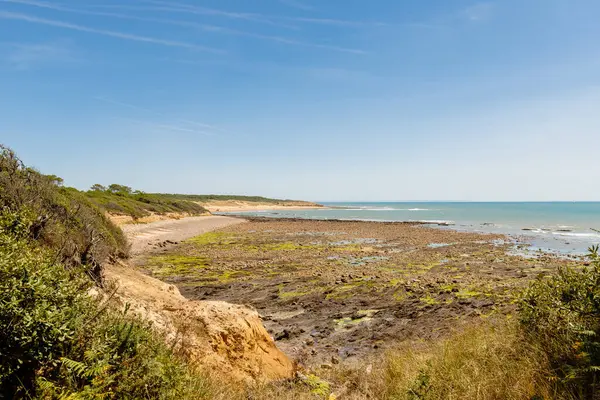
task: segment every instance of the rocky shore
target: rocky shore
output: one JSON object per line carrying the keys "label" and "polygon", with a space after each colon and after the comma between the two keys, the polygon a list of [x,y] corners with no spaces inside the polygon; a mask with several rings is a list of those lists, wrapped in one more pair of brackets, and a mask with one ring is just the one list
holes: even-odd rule
{"label": "rocky shore", "polygon": [[472,321],[496,315],[507,315],[514,311],[513,301],[517,292],[532,279],[555,271],[557,267],[575,262],[544,255],[527,258],[508,254],[513,244],[501,235],[487,235],[429,228],[420,224],[254,218],[246,222],[210,232],[166,249],[140,260],[144,269],[157,278],[176,285],[185,297],[197,300],[216,300],[251,306],[258,310],[269,332],[286,354],[303,365],[319,366],[373,357],[407,339],[433,339],[444,336]]}

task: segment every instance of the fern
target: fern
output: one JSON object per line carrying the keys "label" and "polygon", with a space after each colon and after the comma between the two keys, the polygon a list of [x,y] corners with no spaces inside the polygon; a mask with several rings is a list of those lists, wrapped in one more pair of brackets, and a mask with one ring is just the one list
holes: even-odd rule
{"label": "fern", "polygon": [[85,364],[81,362],[77,361],[64,357],[63,356],[60,360],[65,367],[71,372],[75,374],[78,378],[83,379],[91,379],[93,376],[91,369]]}

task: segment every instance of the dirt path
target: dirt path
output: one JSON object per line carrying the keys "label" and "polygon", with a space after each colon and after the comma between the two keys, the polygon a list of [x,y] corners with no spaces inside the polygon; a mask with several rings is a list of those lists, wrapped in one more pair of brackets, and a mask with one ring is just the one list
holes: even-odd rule
{"label": "dirt path", "polygon": [[201,216],[199,217],[192,217],[175,220],[158,221],[153,223],[132,225],[125,225],[121,227],[131,244],[131,253],[133,257],[161,248],[166,248],[180,241],[217,229],[245,222],[244,219],[220,216]]}

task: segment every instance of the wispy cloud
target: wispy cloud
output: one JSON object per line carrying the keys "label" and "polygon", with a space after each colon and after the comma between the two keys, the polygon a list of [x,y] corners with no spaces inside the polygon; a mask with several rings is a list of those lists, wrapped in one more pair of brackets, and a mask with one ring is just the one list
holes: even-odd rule
{"label": "wispy cloud", "polygon": [[282,27],[296,29],[296,27],[288,24],[283,23],[257,13],[235,12],[181,3],[169,1],[169,2],[157,0],[141,0],[146,3],[155,5],[155,7],[145,9],[175,13],[180,13],[213,16],[222,17],[231,19],[242,20],[265,24]]}
{"label": "wispy cloud", "polygon": [[490,2],[481,2],[468,7],[462,11],[462,15],[469,20],[474,22],[478,22],[488,20],[492,16],[494,8],[494,4]]}
{"label": "wispy cloud", "polygon": [[0,11],[0,19],[16,20],[30,23],[46,25],[61,28],[96,34],[125,40],[149,43],[163,46],[184,48],[201,51],[216,53],[224,53],[223,50],[208,47],[186,42],[175,41],[126,33],[122,32],[94,28],[87,26],[74,24],[56,20],[42,18],[26,14]]}
{"label": "wispy cloud", "polygon": [[284,37],[260,34],[251,32],[237,30],[219,26],[177,20],[146,17],[109,12],[81,10],[62,6],[50,3],[27,0],[0,0],[0,2],[6,2],[17,3],[71,13],[109,17],[123,19],[137,20],[156,23],[182,26],[190,28],[199,29],[206,32],[248,37],[296,46],[313,48],[353,54],[366,54],[364,50],[332,45],[306,42]]}
{"label": "wispy cloud", "polygon": [[335,26],[354,27],[377,27],[390,26],[387,23],[374,21],[375,22],[365,21],[355,21],[338,19],[322,18],[316,18],[294,17],[278,17],[285,20],[315,24]]}
{"label": "wispy cloud", "polygon": [[306,11],[310,11],[314,10],[314,7],[305,3],[301,2],[297,0],[279,0],[279,2],[285,5],[298,9]]}
{"label": "wispy cloud", "polygon": [[32,0],[0,0],[0,2],[17,4],[34,6],[39,7],[51,9],[60,10],[61,8],[60,6],[51,4],[49,3]]}
{"label": "wispy cloud", "polygon": [[119,118],[126,121],[132,122],[138,125],[144,126],[155,129],[171,131],[171,132],[190,133],[197,134],[205,136],[214,136],[215,132],[211,132],[183,127],[176,125],[160,123],[151,122],[151,121],[140,120],[128,118]]}
{"label": "wispy cloud", "polygon": [[79,62],[73,51],[72,46],[63,40],[58,42],[38,43],[12,43],[4,44],[3,47],[7,47],[5,62],[12,68],[19,70],[28,70],[51,65],[60,65],[71,64]]}
{"label": "wispy cloud", "polygon": [[[184,126],[174,125],[173,123],[167,124],[155,124],[144,121],[140,121],[146,124],[152,124],[157,127],[165,129],[174,130],[182,132],[189,132],[200,133],[206,135],[214,135],[220,133],[226,133],[226,131],[214,125],[204,123],[187,119],[169,119],[176,123],[184,125]],[[144,112],[155,117],[168,118],[165,114],[154,110],[132,104],[123,102],[100,96],[97,96],[92,99],[109,104]],[[199,127],[204,129],[202,131],[185,127],[185,125],[190,125]]]}
{"label": "wispy cloud", "polygon": [[254,13],[243,13],[226,11],[182,3],[172,2],[168,2],[157,0],[145,0],[146,3],[163,6],[160,10],[168,12],[183,13],[195,13],[205,15],[210,15],[236,19],[240,19],[279,26],[288,27],[295,27],[283,24],[288,23],[305,23],[327,25],[353,27],[384,26],[388,24],[381,22],[361,21],[357,21],[329,18],[314,18],[292,17],[267,15]]}

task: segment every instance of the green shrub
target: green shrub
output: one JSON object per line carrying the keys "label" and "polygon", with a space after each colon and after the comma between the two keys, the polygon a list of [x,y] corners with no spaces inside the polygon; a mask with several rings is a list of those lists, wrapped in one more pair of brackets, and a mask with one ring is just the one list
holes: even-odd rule
{"label": "green shrub", "polygon": [[18,387],[31,388],[35,379],[36,371],[41,368],[45,361],[55,361],[57,356],[64,352],[65,345],[71,339],[82,313],[81,307],[87,300],[86,289],[90,284],[89,279],[82,278],[84,275],[51,262],[51,253],[42,250],[35,252],[25,243],[31,224],[27,218],[15,213],[4,213],[0,219],[0,358],[2,362],[0,366],[0,383],[2,393],[14,393]]}
{"label": "green shrub", "polygon": [[68,266],[87,266],[89,274],[99,279],[100,266],[110,257],[125,257],[128,250],[127,243],[123,233],[106,218],[103,212],[76,189],[62,187],[62,180],[55,176],[42,174],[24,165],[12,150],[0,145],[0,210],[10,213],[28,214],[31,218],[27,236],[54,251],[61,262]]}
{"label": "green shrub", "polygon": [[93,284],[79,268],[68,268],[57,262],[55,255],[51,250],[41,247],[29,237],[35,218],[29,213],[9,212],[5,210],[0,213],[0,360],[0,392],[7,398],[59,398],[77,394],[78,398],[141,398],[164,399],[208,398],[210,391],[205,379],[193,372],[173,355],[162,337],[153,332],[149,324],[124,311],[118,311],[118,306],[107,299],[89,295]]}
{"label": "green shrub", "polygon": [[[138,192],[133,192],[130,188],[113,184],[107,190],[100,190],[100,185],[94,185],[91,190],[85,193],[90,200],[99,207],[106,211],[114,214],[130,216],[137,219],[149,216],[152,213],[163,215],[169,213],[187,213],[191,215],[199,215],[208,212],[204,207],[190,200],[167,197],[156,194],[149,194]],[[127,188],[118,190],[117,188]]]}
{"label": "green shrub", "polygon": [[564,387],[564,391],[577,398],[594,398],[600,393],[598,386],[600,375],[600,260],[597,247],[591,249],[591,265],[580,269],[562,268],[555,277],[535,281],[524,295],[520,311],[522,327],[532,341],[539,343],[548,355],[554,373]]}

